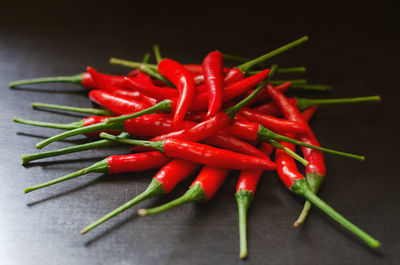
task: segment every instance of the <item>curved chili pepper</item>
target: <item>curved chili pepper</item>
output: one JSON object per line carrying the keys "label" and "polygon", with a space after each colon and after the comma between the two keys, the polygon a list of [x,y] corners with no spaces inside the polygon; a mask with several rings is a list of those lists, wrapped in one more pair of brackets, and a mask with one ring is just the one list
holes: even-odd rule
{"label": "curved chili pepper", "polygon": [[[247,258],[247,211],[253,198],[260,178],[263,172],[262,170],[255,170],[251,171],[245,170],[241,172],[237,183],[235,196],[237,202],[238,208],[240,243],[240,258]],[[263,142],[260,147],[262,151],[261,156],[268,158],[271,154],[273,150],[272,146]]]}
{"label": "curved chili pepper", "polygon": [[195,181],[191,185],[186,193],[182,196],[170,202],[160,206],[154,208],[148,209],[139,209],[138,214],[142,216],[159,213],[185,203],[206,201],[212,198],[217,191],[222,185],[226,179],[230,169],[225,169],[217,168],[209,166],[204,166]]}
{"label": "curved chili pepper", "polygon": [[257,157],[237,153],[223,149],[216,148],[206,145],[198,143],[175,139],[167,139],[162,141],[156,142],[127,139],[118,137],[105,133],[101,133],[99,137],[128,144],[145,146],[156,149],[170,157],[183,159],[215,167],[234,169],[246,169],[250,170],[254,169],[273,170],[275,169],[275,163],[269,160]]}
{"label": "curved chili pepper", "polygon": [[113,174],[125,172],[138,172],[151,169],[157,168],[162,166],[169,162],[171,159],[156,151],[141,153],[125,155],[114,155],[104,159],[90,166],[80,170],[59,178],[37,185],[31,187],[25,188],[24,192],[26,193],[42,188],[58,183],[92,172],[103,173],[108,173]]}
{"label": "curved chili pepper", "polygon": [[[274,100],[281,110],[283,114],[287,119],[299,122],[308,127],[306,133],[300,134],[298,136],[301,141],[317,146],[319,146],[319,143],[308,124],[303,118],[299,110],[292,104],[289,101],[283,94],[276,90],[275,90],[273,86],[268,86],[268,91],[273,100]],[[323,181],[324,177],[326,174],[326,169],[323,154],[323,152],[317,150],[313,150],[309,148],[301,148],[305,159],[310,163],[306,170],[306,178],[310,185],[311,189],[316,193]],[[293,225],[296,227],[300,225],[304,221],[309,209],[312,205],[308,202],[305,206],[304,212],[300,216],[302,217]]]}
{"label": "curved chili pepper", "polygon": [[179,94],[178,90],[176,89],[165,87],[159,87],[152,84],[146,84],[129,77],[125,77],[126,82],[127,86],[128,86],[132,89],[138,90],[140,92],[150,97],[160,100],[177,97]]}
{"label": "curved chili pepper", "polygon": [[101,224],[118,214],[143,201],[144,200],[160,195],[169,193],[180,182],[181,182],[193,174],[201,165],[195,163],[184,160],[174,159],[167,164],[155,175],[147,189],[136,197],[117,208],[81,230],[81,234],[84,234]]}
{"label": "curved chili pepper", "polygon": [[117,114],[123,114],[140,111],[145,109],[150,107],[144,103],[140,101],[134,100],[131,98],[120,96],[113,95],[112,93],[102,90],[96,89],[89,92],[89,98],[93,101]]}
{"label": "curved chili pepper", "polygon": [[[323,211],[333,219],[339,223],[348,230],[356,235],[361,239],[367,243],[370,247],[375,248],[379,247],[380,243],[375,239],[350,222],[328,205],[315,195],[315,194],[311,189],[303,175],[298,172],[296,165],[293,159],[284,152],[278,149],[277,148],[275,157],[277,162],[278,166],[277,172],[281,180],[290,191],[305,198]],[[286,142],[281,142],[281,144],[294,151],[294,145]]]}
{"label": "curved chili pepper", "polygon": [[215,51],[208,54],[205,58],[203,62],[203,70],[206,88],[209,94],[209,100],[207,116],[210,117],[214,116],[220,109],[222,104],[223,90],[224,85],[223,68],[223,60],[222,55],[219,51]]}
{"label": "curved chili pepper", "polygon": [[193,78],[190,72],[183,66],[177,62],[170,59],[163,59],[158,65],[158,70],[160,74],[164,76],[169,80],[176,86],[179,91],[179,95],[177,104],[174,116],[174,123],[175,125],[182,121],[185,115],[188,110],[193,98],[195,89]]}

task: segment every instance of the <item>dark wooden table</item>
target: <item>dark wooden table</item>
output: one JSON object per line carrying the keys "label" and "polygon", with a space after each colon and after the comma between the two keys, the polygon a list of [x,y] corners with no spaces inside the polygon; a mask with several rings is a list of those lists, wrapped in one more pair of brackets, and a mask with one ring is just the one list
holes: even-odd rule
{"label": "dark wooden table", "polygon": [[[291,227],[304,202],[287,191],[274,173],[265,173],[249,213],[249,264],[399,264],[400,183],[399,170],[399,75],[398,52],[399,42],[395,8],[386,3],[325,4],[311,5],[268,3],[261,5],[249,2],[246,6],[229,3],[211,8],[204,4],[176,7],[165,5],[114,2],[103,5],[98,3],[8,2],[0,8],[0,145],[0,264],[24,264],[240,264],[238,253],[237,211],[234,195],[237,173],[233,173],[221,190],[209,203],[189,204],[155,216],[139,218],[135,213],[138,208],[154,206],[180,196],[187,188],[191,181],[182,184],[170,195],[147,201],[122,214],[84,236],[79,234],[80,229],[131,198],[143,190],[156,171],[132,174],[108,175],[92,174],[25,195],[22,188],[55,178],[89,165],[110,154],[128,153],[127,148],[95,150],[39,161],[26,167],[20,165],[20,155],[35,152],[34,143],[59,131],[50,129],[37,128],[11,123],[14,116],[51,122],[72,122],[82,116],[56,112],[32,110],[29,104],[34,101],[79,106],[91,106],[84,89],[72,84],[36,85],[10,90],[7,82],[24,78],[80,73],[89,65],[108,73],[126,73],[128,69],[107,64],[111,56],[139,60],[156,43],[160,44],[163,55],[187,63],[200,62],[206,53],[213,49],[249,57],[254,57],[306,34],[310,36],[310,42],[271,61],[284,66],[307,66],[306,76],[310,82],[331,84],[334,89],[331,94],[307,95],[317,97],[348,97],[381,94],[382,104],[366,104],[320,108],[311,125],[323,146],[366,155],[365,163],[326,154],[328,176],[319,195],[350,220],[380,240],[383,246],[380,251],[373,251],[318,210],[313,209],[306,224],[297,230]],[[74,137],[45,148],[49,150],[87,141],[84,137]]]}

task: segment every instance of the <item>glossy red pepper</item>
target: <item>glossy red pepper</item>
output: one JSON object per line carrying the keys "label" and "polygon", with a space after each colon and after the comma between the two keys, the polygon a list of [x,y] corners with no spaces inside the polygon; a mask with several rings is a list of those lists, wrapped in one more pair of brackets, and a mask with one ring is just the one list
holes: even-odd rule
{"label": "glossy red pepper", "polygon": [[134,145],[140,145],[154,148],[162,152],[169,157],[177,158],[211,166],[230,169],[246,169],[250,170],[254,169],[273,170],[276,168],[275,163],[266,159],[237,153],[223,149],[216,148],[206,145],[198,143],[175,139],[168,139],[158,142],[144,141],[120,138],[103,132],[100,137],[107,139]]}
{"label": "glossy red pepper", "polygon": [[129,88],[137,90],[146,95],[155,99],[160,100],[177,97],[179,95],[179,91],[176,89],[165,87],[159,87],[152,84],[146,84],[133,79],[133,78],[128,77],[125,79],[126,83]]}
{"label": "glossy red pepper", "polygon": [[[307,126],[307,130],[306,133],[299,134],[298,138],[302,141],[319,147],[319,143],[316,138],[308,124],[303,118],[298,108],[293,105],[283,94],[278,91],[272,86],[268,86],[268,91],[270,95],[279,107],[284,115],[287,119],[301,123],[305,126]],[[312,191],[317,192],[317,191],[322,183],[325,175],[326,175],[326,169],[324,159],[323,152],[315,150],[308,148],[302,147],[302,151],[305,159],[310,163],[306,169],[306,173],[307,181],[310,185]],[[305,212],[301,215],[301,219],[296,222],[295,225],[296,226],[300,225],[304,221],[308,211],[311,205],[305,205]]]}
{"label": "glossy red pepper", "polygon": [[195,181],[191,185],[188,191],[182,196],[170,202],[160,206],[154,208],[148,209],[139,209],[138,214],[142,216],[159,213],[185,203],[206,201],[212,198],[217,191],[222,185],[226,179],[230,169],[225,169],[217,168],[209,166],[204,166]]}
{"label": "glossy red pepper", "polygon": [[158,72],[172,82],[176,86],[179,91],[179,95],[174,115],[174,124],[176,125],[182,121],[192,102],[194,96],[195,90],[195,86],[192,74],[183,66],[177,62],[170,59],[163,59],[158,65]]}
{"label": "glossy red pepper", "polygon": [[149,107],[148,105],[140,101],[134,100],[131,98],[120,96],[114,95],[109,92],[97,89],[96,89],[89,92],[89,98],[93,101],[119,115],[129,113],[140,111],[145,109]]}
{"label": "glossy red pepper", "polygon": [[221,52],[215,51],[208,54],[205,58],[202,65],[204,76],[206,89],[209,95],[209,102],[208,106],[207,117],[211,117],[215,115],[220,109],[222,104],[223,92],[224,83],[223,70],[223,58]]}
{"label": "glossy red pepper", "polygon": [[[278,167],[277,171],[279,176],[281,180],[289,190],[298,195],[304,197],[311,202],[344,227],[356,235],[361,239],[365,241],[370,247],[375,248],[379,247],[380,243],[375,239],[350,222],[328,205],[315,195],[315,194],[311,189],[303,175],[298,172],[296,165],[293,159],[284,152],[278,149],[277,148],[275,156]],[[281,144],[294,151],[294,145],[286,142],[281,142]]]}
{"label": "glossy red pepper", "polygon": [[138,172],[151,169],[157,168],[162,166],[169,162],[171,158],[169,158],[157,151],[141,153],[136,154],[122,155],[114,155],[100,161],[90,166],[62,177],[34,186],[24,189],[25,193],[29,192],[52,185],[58,183],[92,172],[103,173],[110,173],[112,174],[124,172]]}
{"label": "glossy red pepper", "polygon": [[145,191],[140,194],[131,200],[122,205],[86,227],[82,231],[81,229],[81,234],[84,234],[101,224],[118,214],[126,210],[142,201],[153,197],[171,192],[176,185],[180,182],[192,175],[201,165],[195,163],[184,160],[177,159],[173,159],[167,164],[155,175],[150,184]]}
{"label": "glossy red pepper", "polygon": [[[240,258],[247,258],[247,211],[253,198],[260,178],[263,172],[262,170],[255,170],[251,171],[245,170],[241,171],[238,182],[236,188],[236,193],[235,195],[238,207],[239,226],[240,242]],[[262,156],[268,158],[272,154],[273,148],[270,144],[262,143],[260,146]]]}

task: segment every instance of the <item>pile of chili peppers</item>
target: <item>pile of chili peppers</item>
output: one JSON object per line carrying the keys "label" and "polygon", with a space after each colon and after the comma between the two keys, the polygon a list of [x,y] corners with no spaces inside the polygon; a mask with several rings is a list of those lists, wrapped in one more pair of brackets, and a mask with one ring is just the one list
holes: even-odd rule
{"label": "pile of chili peppers", "polygon": [[[312,204],[319,208],[371,247],[376,248],[381,245],[378,241],[350,222],[316,196],[326,174],[323,152],[363,161],[365,157],[322,147],[308,124],[319,105],[381,101],[379,96],[337,99],[309,99],[284,96],[286,92],[299,90],[316,91],[330,90],[329,86],[308,84],[305,79],[281,80],[277,77],[290,73],[304,73],[305,67],[282,68],[277,65],[266,66],[269,59],[308,41],[306,36],[252,60],[245,59],[213,51],[206,55],[202,64],[183,64],[168,58],[162,58],[158,45],[153,46],[156,64],[149,64],[150,54],[146,54],[141,63],[112,58],[111,63],[134,68],[127,76],[117,76],[101,73],[87,66],[87,72],[71,76],[41,78],[11,82],[10,87],[49,82],[73,82],[89,89],[88,98],[104,108],[82,108],[33,102],[32,107],[55,109],[96,115],[68,124],[49,123],[15,118],[15,122],[37,126],[63,129],[67,131],[42,141],[35,146],[40,149],[53,142],[75,135],[83,134],[95,140],[84,144],[22,156],[23,165],[35,160],[81,151],[120,144],[131,146],[131,154],[110,156],[90,166],[62,177],[25,189],[25,193],[46,187],[92,172],[115,174],[123,172],[135,172],[160,168],[145,191],[86,227],[80,233],[86,233],[109,219],[146,199],[171,192],[177,184],[199,172],[197,176],[184,195],[166,204],[150,209],[140,209],[137,213],[141,216],[155,214],[189,202],[201,202],[210,200],[222,185],[232,170],[240,170],[235,194],[238,207],[240,246],[240,258],[247,257],[246,225],[247,211],[254,196],[259,180],[265,171],[275,171],[288,190],[307,199],[305,205],[294,225],[298,228],[305,220]],[[240,65],[233,67],[224,67],[224,59],[240,61]],[[305,176],[298,169],[298,165],[305,166]],[[301,147],[301,155],[296,152],[296,145]]]}

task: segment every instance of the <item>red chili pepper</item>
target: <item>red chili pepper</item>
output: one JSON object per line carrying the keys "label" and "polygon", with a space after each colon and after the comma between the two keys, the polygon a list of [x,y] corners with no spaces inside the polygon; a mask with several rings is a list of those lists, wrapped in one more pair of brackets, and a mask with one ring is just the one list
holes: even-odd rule
{"label": "red chili pepper", "polygon": [[186,68],[177,62],[170,59],[163,59],[158,65],[158,70],[160,74],[164,76],[169,80],[176,86],[179,91],[179,95],[175,112],[174,117],[174,123],[175,125],[181,122],[185,115],[188,110],[194,96],[195,86],[192,75]]}
{"label": "red chili pepper", "polygon": [[[245,170],[241,172],[236,188],[236,193],[235,195],[238,207],[239,223],[240,245],[240,258],[247,258],[247,211],[253,198],[260,178],[263,172],[262,170],[255,170],[251,171]],[[269,158],[273,150],[272,146],[265,143],[262,143],[260,147],[262,151],[261,154],[264,157]]]}
{"label": "red chili pepper", "polygon": [[[375,248],[380,246],[379,242],[347,220],[319,198],[314,194],[303,175],[298,172],[296,165],[293,159],[284,152],[278,149],[277,148],[275,157],[278,165],[277,171],[279,176],[281,180],[290,191],[305,198],[311,202],[344,227],[356,235],[367,243],[370,247]],[[291,144],[285,142],[281,142],[281,144],[294,151],[294,146]]]}
{"label": "red chili pepper", "polygon": [[185,203],[192,202],[197,202],[206,201],[212,198],[217,191],[222,185],[226,179],[230,169],[225,169],[217,168],[209,166],[204,166],[195,181],[191,185],[188,191],[181,197],[163,205],[154,208],[148,209],[139,209],[138,214],[142,216],[159,213]]}
{"label": "red chili pepper", "polygon": [[26,193],[42,188],[77,177],[91,172],[104,173],[108,173],[113,174],[125,172],[138,172],[151,169],[157,168],[162,166],[169,162],[171,158],[169,158],[157,151],[141,153],[136,154],[122,155],[114,155],[100,161],[90,166],[80,170],[59,178],[31,187],[25,188],[24,192]]}
{"label": "red chili pepper", "polygon": [[209,101],[208,108],[207,117],[211,117],[215,115],[220,109],[222,104],[223,90],[224,85],[223,68],[223,58],[221,52],[215,51],[208,54],[205,58],[203,62],[203,70],[205,81],[206,90],[208,91],[209,95]]}
{"label": "red chili pepper", "polygon": [[131,98],[114,95],[112,93],[105,91],[96,89],[89,92],[89,98],[93,101],[119,115],[129,113],[136,112],[150,107],[144,103],[140,101],[134,100]]}
{"label": "red chili pepper", "polygon": [[146,84],[138,81],[128,77],[125,79],[126,83],[131,89],[135,89],[148,96],[154,98],[158,100],[163,100],[165,99],[177,97],[179,95],[179,91],[176,89],[165,87],[159,87],[152,84]]}
{"label": "red chili pepper", "polygon": [[176,185],[184,180],[193,174],[201,165],[195,163],[184,160],[174,159],[166,165],[155,175],[150,184],[145,191],[140,194],[131,200],[122,205],[86,227],[82,231],[81,229],[81,234],[84,234],[101,224],[118,214],[137,204],[142,201],[153,197],[171,192]]}
{"label": "red chili pepper", "polygon": [[[248,106],[251,106],[258,103],[265,102],[269,99],[270,99],[270,97],[266,89],[264,89],[256,96],[258,97],[254,98],[251,102],[249,102]],[[287,91],[290,87],[291,86],[291,82],[287,82],[285,83],[284,83],[275,87],[275,88],[283,93]],[[251,90],[246,93],[250,93],[253,91]],[[264,114],[268,114],[270,113],[266,113]]]}
{"label": "red chili pepper", "polygon": [[[300,112],[283,94],[278,91],[272,86],[268,86],[268,91],[270,95],[279,107],[284,115],[287,119],[301,123],[305,126],[309,129],[305,133],[297,135],[301,141],[317,146],[319,146],[319,143],[316,138],[308,124],[303,118]],[[323,152],[303,147],[302,150],[305,159],[310,163],[306,170],[306,176],[308,183],[310,183],[311,190],[316,193],[323,181],[324,177],[326,174],[326,169],[323,154]],[[302,212],[301,217],[298,221],[295,222],[295,226],[299,226],[304,220],[311,205],[309,202],[307,206],[306,204],[304,212]]]}
{"label": "red chili pepper", "polygon": [[302,116],[304,120],[308,123],[309,123],[311,119],[314,115],[318,107],[319,106],[313,105],[315,106],[312,106],[306,109],[302,112]]}
{"label": "red chili pepper", "polygon": [[156,142],[127,139],[114,136],[103,132],[100,137],[107,139],[134,145],[138,145],[150,147],[158,150],[170,157],[183,159],[215,167],[233,169],[246,169],[250,170],[254,169],[273,170],[275,169],[275,163],[266,159],[237,153],[223,149],[216,148],[206,145],[198,143],[175,139],[167,139],[162,141]]}

